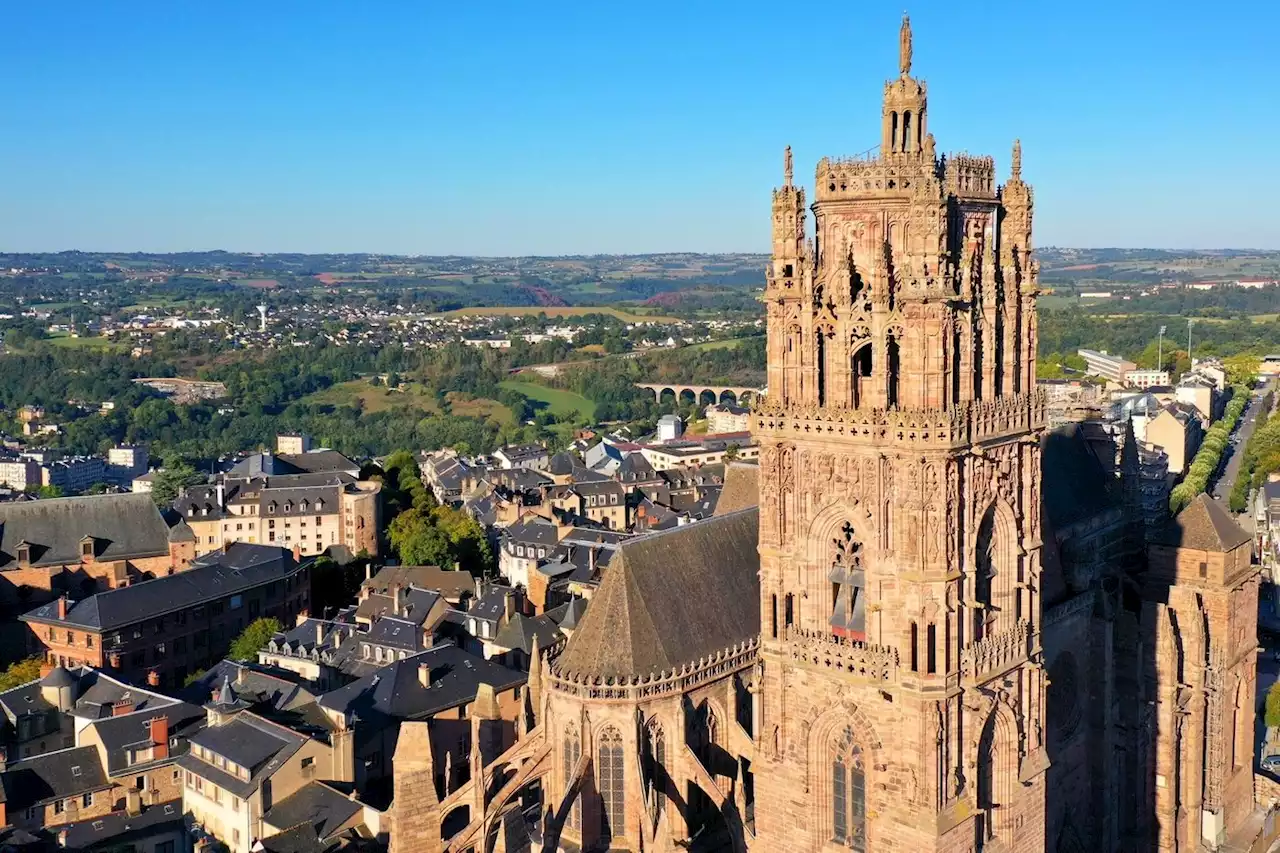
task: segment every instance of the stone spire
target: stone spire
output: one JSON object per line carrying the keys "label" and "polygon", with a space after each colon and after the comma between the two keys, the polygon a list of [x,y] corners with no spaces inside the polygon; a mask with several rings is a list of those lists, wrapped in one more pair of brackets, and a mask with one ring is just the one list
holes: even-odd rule
{"label": "stone spire", "polygon": [[1014,179],[1021,179],[1022,151],[1020,139],[1015,139],[1013,144],[1011,174]]}
{"label": "stone spire", "polygon": [[784,160],[784,186],[789,187],[793,186],[793,167],[792,150],[790,145],[785,147]]}
{"label": "stone spire", "polygon": [[900,31],[900,72],[903,77],[909,76],[911,68],[912,58],[912,33],[909,18],[905,13],[903,19]]}
{"label": "stone spire", "polygon": [[229,676],[224,676],[224,680],[219,691],[217,704],[224,707],[232,706],[236,704],[236,695],[230,683]]}

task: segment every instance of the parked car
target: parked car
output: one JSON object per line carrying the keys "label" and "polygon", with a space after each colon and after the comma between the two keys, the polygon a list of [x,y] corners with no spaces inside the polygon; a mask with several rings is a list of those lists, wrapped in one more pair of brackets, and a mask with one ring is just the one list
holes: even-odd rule
{"label": "parked car", "polygon": [[1262,768],[1270,772],[1280,774],[1280,755],[1270,755],[1262,759]]}

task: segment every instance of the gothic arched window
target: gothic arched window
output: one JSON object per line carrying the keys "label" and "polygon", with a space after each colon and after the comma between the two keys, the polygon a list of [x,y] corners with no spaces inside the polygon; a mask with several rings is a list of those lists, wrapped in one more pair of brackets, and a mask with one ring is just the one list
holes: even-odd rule
{"label": "gothic arched window", "polygon": [[600,734],[597,755],[596,780],[601,803],[601,833],[604,838],[622,837],[625,825],[625,814],[624,785],[625,775],[622,737],[616,728],[608,727]]}
{"label": "gothic arched window", "polygon": [[666,752],[665,735],[660,723],[652,719],[645,727],[645,759],[644,776],[646,785],[651,793],[651,797],[648,801],[650,810],[650,819],[656,821],[663,811],[665,802],[665,782]]}
{"label": "gothic arched window", "polygon": [[995,563],[995,522],[994,509],[986,513],[979,529],[975,554],[973,585],[974,614],[973,619],[973,640],[978,640],[991,633],[996,617],[993,596],[993,588],[997,571]]}
{"label": "gothic arched window", "polygon": [[[564,738],[564,754],[565,794],[567,795],[574,779],[575,770],[581,758],[582,749],[581,740],[577,728],[570,724]],[[576,796],[566,818],[566,826],[576,830],[581,830],[581,798]]]}
{"label": "gothic arched window", "polygon": [[851,524],[846,522],[832,542],[833,554],[829,577],[832,588],[832,611],[830,622],[833,631],[838,635],[861,641],[865,639],[865,573],[862,561],[862,547]]}
{"label": "gothic arched window", "polygon": [[855,741],[851,730],[846,727],[840,740],[836,743],[831,766],[832,777],[831,798],[831,829],[833,842],[859,853],[866,853],[866,806],[865,799],[866,785],[862,751]]}

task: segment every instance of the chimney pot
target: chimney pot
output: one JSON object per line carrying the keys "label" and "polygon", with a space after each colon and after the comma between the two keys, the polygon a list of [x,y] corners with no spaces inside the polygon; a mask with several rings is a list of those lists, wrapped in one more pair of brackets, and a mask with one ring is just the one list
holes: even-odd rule
{"label": "chimney pot", "polygon": [[126,698],[115,702],[112,707],[112,717],[121,716],[134,712],[134,702],[130,699]]}

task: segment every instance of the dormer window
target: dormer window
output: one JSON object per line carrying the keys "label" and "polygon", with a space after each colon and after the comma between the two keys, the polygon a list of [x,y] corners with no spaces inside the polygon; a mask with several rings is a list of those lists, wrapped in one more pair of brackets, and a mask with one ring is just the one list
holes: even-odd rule
{"label": "dormer window", "polygon": [[195,513],[195,509],[194,506],[188,506],[187,513],[188,517],[194,517]]}
{"label": "dormer window", "polygon": [[273,501],[270,501],[267,506],[268,513],[273,514],[277,508],[277,504]]}
{"label": "dormer window", "polygon": [[92,537],[84,537],[80,543],[80,550],[82,559],[91,560],[95,555],[94,541]]}
{"label": "dormer window", "polygon": [[202,510],[202,515],[207,517],[210,513],[211,509],[210,505],[206,504]]}
{"label": "dormer window", "polygon": [[322,512],[324,505],[324,501],[321,499],[316,499],[314,506],[316,512]]}
{"label": "dormer window", "polygon": [[304,513],[308,512],[310,505],[309,500],[303,499],[300,503],[300,512]]}
{"label": "dormer window", "polygon": [[16,547],[18,563],[22,566],[28,566],[31,561],[31,547],[27,542],[22,542]]}
{"label": "dormer window", "polygon": [[285,502],[284,507],[284,511],[287,513],[292,511],[293,506],[290,500]]}

